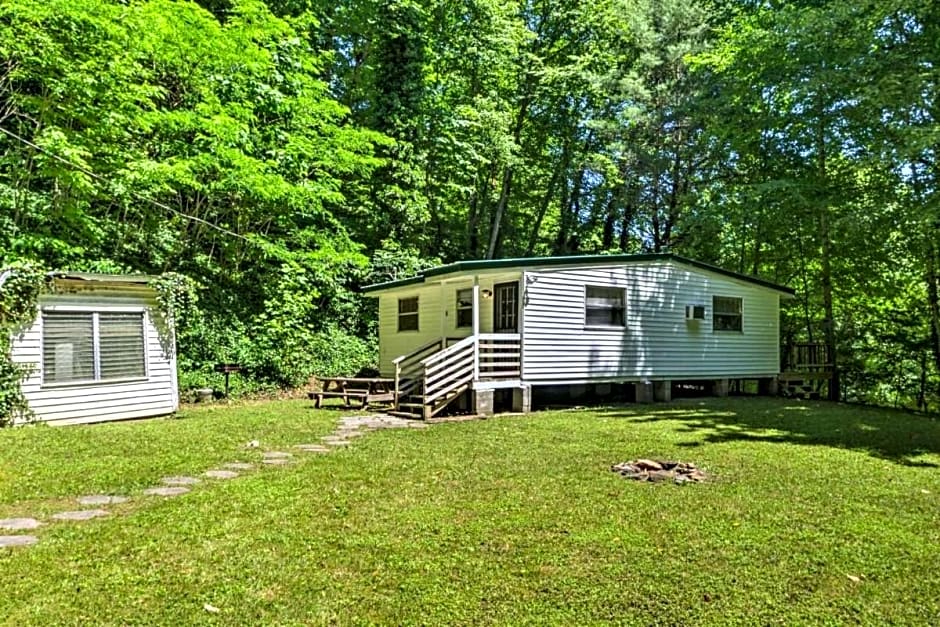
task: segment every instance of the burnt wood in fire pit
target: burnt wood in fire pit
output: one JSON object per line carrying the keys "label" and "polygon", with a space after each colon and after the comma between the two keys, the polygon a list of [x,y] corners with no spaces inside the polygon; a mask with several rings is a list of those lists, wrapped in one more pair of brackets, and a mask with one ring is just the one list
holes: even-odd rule
{"label": "burnt wood in fire pit", "polygon": [[611,470],[620,474],[626,478],[638,481],[656,482],[671,481],[677,484],[683,484],[689,482],[699,483],[708,479],[708,475],[693,463],[665,460],[637,459],[613,465]]}

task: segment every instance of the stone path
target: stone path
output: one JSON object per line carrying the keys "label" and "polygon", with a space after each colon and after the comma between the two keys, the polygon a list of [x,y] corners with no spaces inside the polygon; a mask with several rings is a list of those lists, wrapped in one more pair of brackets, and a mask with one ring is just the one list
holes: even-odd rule
{"label": "stone path", "polygon": [[80,497],[77,500],[78,504],[87,506],[98,505],[119,504],[128,501],[128,497],[109,495],[89,495]]}
{"label": "stone path", "polygon": [[108,511],[100,509],[94,509],[90,510],[81,510],[61,512],[51,516],[52,519],[57,520],[82,521],[89,520],[95,518],[109,515]]}
{"label": "stone path", "polygon": [[197,484],[201,481],[197,478],[188,476],[172,476],[168,477],[161,478],[161,483],[168,486],[188,486]]}
{"label": "stone path", "polygon": [[190,489],[182,486],[166,486],[162,487],[158,487],[146,489],[142,492],[146,495],[169,497],[178,496],[190,492]]}
{"label": "stone path", "polygon": [[0,535],[0,548],[8,547],[27,546],[38,543],[38,539],[36,536],[28,535],[14,535],[6,536]]}
{"label": "stone path", "polygon": [[[429,426],[425,423],[383,415],[342,417],[333,433],[321,438],[321,443],[297,443],[291,447],[299,452],[322,455],[351,445],[353,440],[369,432],[382,429],[411,428],[423,429]],[[52,521],[69,522],[85,521],[110,515],[109,511],[100,507],[128,502],[131,497],[120,495],[95,494],[76,497],[78,505],[100,508],[58,512],[49,517]],[[143,495],[169,498],[186,494],[203,481],[198,477],[185,475],[163,477],[159,485],[142,491]],[[253,463],[237,461],[221,464],[222,468],[210,469],[202,472],[202,477],[217,480],[229,480],[238,478],[242,473],[257,468]],[[13,531],[25,531],[37,529],[46,524],[33,517],[0,519],[0,530]],[[294,454],[285,451],[273,450],[261,450],[261,463],[270,466],[288,465],[295,462]],[[29,546],[38,543],[39,537],[32,535],[18,534],[14,535],[0,535],[0,548]],[[258,440],[252,440],[246,444],[245,449],[263,449],[262,443]]]}
{"label": "stone path", "polygon": [[16,531],[23,530],[29,530],[36,529],[43,524],[34,518],[10,518],[8,519],[0,519],[0,529]]}

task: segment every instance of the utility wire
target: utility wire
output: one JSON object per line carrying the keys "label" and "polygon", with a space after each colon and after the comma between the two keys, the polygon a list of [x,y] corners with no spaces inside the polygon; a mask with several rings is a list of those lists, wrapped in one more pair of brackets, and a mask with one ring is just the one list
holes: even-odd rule
{"label": "utility wire", "polygon": [[[170,206],[140,194],[132,190],[128,190],[129,194],[137,199],[186,219],[205,225],[227,235],[238,238],[250,243],[255,243],[253,240],[198,217],[186,214]],[[110,186],[114,185],[113,181],[92,171],[71,162],[0,126],[1,132],[62,163]]]}

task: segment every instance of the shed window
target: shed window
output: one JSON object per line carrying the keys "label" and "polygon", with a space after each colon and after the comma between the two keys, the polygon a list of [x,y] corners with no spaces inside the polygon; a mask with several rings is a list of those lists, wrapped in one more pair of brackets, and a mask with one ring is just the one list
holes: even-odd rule
{"label": "shed window", "polygon": [[624,288],[594,286],[586,286],[585,311],[585,326],[600,327],[625,327],[625,292]]}
{"label": "shed window", "polygon": [[398,331],[417,331],[419,327],[418,297],[398,299]]}
{"label": "shed window", "polygon": [[145,377],[143,319],[142,313],[99,313],[99,341],[100,379],[136,378]]}
{"label": "shed window", "polygon": [[456,328],[473,327],[473,288],[469,289],[461,289],[456,292]]}
{"label": "shed window", "polygon": [[737,297],[731,297],[713,296],[713,330],[720,331],[742,331],[743,327],[742,303],[742,299]]}
{"label": "shed window", "polygon": [[43,382],[48,384],[78,382],[89,382],[136,378],[146,377],[144,329],[143,312],[117,313],[93,312],[43,312]]}

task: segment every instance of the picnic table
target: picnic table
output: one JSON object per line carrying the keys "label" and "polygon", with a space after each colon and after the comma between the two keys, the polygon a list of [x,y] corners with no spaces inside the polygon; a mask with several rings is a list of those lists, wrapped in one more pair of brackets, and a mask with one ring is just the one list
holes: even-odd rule
{"label": "picnic table", "polygon": [[394,379],[388,378],[338,377],[321,378],[322,387],[321,391],[308,393],[309,398],[315,401],[315,407],[320,409],[323,398],[328,397],[342,397],[345,405],[350,406],[350,399],[356,399],[360,401],[363,409],[373,402],[391,402],[395,401]]}

